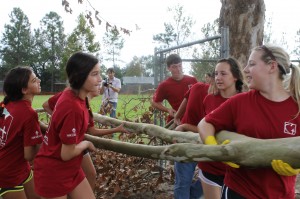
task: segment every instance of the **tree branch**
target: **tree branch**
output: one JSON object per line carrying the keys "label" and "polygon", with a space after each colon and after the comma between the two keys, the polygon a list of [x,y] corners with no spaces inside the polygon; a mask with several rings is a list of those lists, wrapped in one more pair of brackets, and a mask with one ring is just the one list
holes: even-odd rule
{"label": "tree branch", "polygon": [[198,133],[188,132],[181,132],[167,129],[156,125],[144,123],[137,123],[124,121],[94,113],[93,115],[95,121],[107,126],[118,126],[123,123],[124,123],[124,127],[130,132],[132,132],[138,134],[146,134],[152,136],[157,137],[169,143],[202,143],[202,141],[201,141]]}
{"label": "tree branch", "polygon": [[[158,137],[170,143],[176,142],[180,142],[182,143],[159,146],[153,146],[128,143],[97,137],[86,134],[85,138],[93,143],[98,148],[139,157],[154,159],[160,159],[186,162],[197,161],[231,161],[243,166],[254,167],[269,167],[272,160],[275,159],[280,159],[288,163],[295,168],[300,168],[300,137],[275,139],[257,139],[248,137],[237,133],[225,131],[219,132],[216,136],[218,143],[221,143],[228,138],[231,142],[226,145],[219,145],[213,146],[201,144],[198,133],[173,131],[151,124],[125,122],[124,126],[128,131],[140,134],[145,134]],[[124,121],[97,114],[94,114],[94,120],[108,126],[117,126],[124,122]],[[45,124],[41,123],[41,128],[44,133],[47,127]]]}
{"label": "tree branch", "polygon": [[232,140],[230,144],[224,145],[217,145],[215,146],[199,144],[183,143],[161,146],[152,146],[127,143],[111,140],[101,138],[89,135],[86,135],[86,139],[94,143],[97,148],[118,152],[134,156],[156,159],[172,160],[186,162],[197,161],[231,161],[243,166],[254,167],[269,167],[272,160],[275,159],[280,159],[296,168],[300,168],[300,145],[299,147],[300,138],[293,138],[271,139],[265,140],[250,138],[236,133],[225,131],[218,133],[217,140],[221,142],[226,139]]}

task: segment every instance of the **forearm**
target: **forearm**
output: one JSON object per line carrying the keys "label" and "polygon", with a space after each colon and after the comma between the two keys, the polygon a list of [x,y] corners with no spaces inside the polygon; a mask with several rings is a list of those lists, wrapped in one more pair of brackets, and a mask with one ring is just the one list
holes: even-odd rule
{"label": "forearm", "polygon": [[70,160],[79,155],[85,150],[88,149],[88,141],[83,141],[77,144],[68,145],[62,144],[61,151],[61,156],[62,160],[66,161]]}
{"label": "forearm", "polygon": [[174,117],[175,119],[179,119],[180,120],[183,116],[185,112],[187,103],[187,99],[185,98],[184,98],[177,111]]}
{"label": "forearm", "polygon": [[182,131],[190,131],[195,133],[199,133],[198,132],[197,126],[189,124],[183,124],[182,127]]}
{"label": "forearm", "polygon": [[163,106],[162,102],[157,102],[151,101],[151,103],[152,107],[161,111],[166,112],[167,112],[168,114],[169,110],[167,107]]}
{"label": "forearm", "polygon": [[106,129],[97,129],[94,127],[90,127],[88,131],[88,133],[89,133],[94,136],[101,136],[108,135],[119,131],[116,130],[116,128]]}
{"label": "forearm", "polygon": [[120,89],[120,88],[115,87],[111,86],[109,87],[115,92],[119,93]]}

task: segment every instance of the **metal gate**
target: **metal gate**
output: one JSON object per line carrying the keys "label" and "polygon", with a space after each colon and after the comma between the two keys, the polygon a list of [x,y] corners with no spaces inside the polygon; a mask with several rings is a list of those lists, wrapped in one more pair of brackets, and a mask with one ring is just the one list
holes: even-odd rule
{"label": "metal gate", "polygon": [[[221,28],[221,35],[217,35],[212,37],[210,37],[192,42],[165,49],[157,51],[154,53],[155,65],[160,67],[154,67],[154,85],[156,89],[158,85],[158,84],[165,79],[165,75],[164,71],[165,65],[166,54],[172,51],[183,48],[198,44],[204,43],[209,41],[218,40],[220,41],[220,58],[225,58],[229,56],[229,52],[230,48],[229,43],[229,28],[227,27],[225,28]],[[162,118],[161,116],[157,117],[157,113],[161,115],[160,111],[159,113],[155,112],[154,115],[154,124],[161,126],[164,126],[163,116]],[[186,59],[182,58],[183,63],[184,62],[199,62],[203,61],[210,62],[208,61],[214,62],[218,61],[216,60],[190,59]],[[161,118],[159,120],[159,122],[157,118]]]}

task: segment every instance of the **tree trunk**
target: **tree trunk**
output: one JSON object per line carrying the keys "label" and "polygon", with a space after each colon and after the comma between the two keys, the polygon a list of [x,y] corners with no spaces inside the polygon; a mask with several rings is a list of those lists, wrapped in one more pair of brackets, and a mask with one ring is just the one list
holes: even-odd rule
{"label": "tree trunk", "polygon": [[238,59],[243,66],[245,66],[247,62],[248,57],[252,48],[256,46],[261,45],[263,41],[264,22],[265,14],[265,5],[263,0],[249,0],[245,1],[231,0],[221,0],[222,4],[220,15],[220,27],[229,27],[230,55]]}

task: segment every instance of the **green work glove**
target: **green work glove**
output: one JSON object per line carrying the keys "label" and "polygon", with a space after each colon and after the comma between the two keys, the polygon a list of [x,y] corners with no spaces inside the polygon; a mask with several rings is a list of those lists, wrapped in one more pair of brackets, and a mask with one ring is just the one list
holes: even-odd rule
{"label": "green work glove", "polygon": [[271,164],[274,171],[280,175],[285,176],[292,176],[296,175],[300,173],[300,169],[296,169],[292,168],[289,164],[284,162],[281,160],[272,160]]}
{"label": "green work glove", "polygon": [[[204,142],[206,145],[217,145],[217,142],[215,136],[210,136],[206,137],[206,138]],[[230,166],[231,167],[235,168],[239,168],[240,166],[237,164],[230,162],[222,162]],[[225,140],[222,144],[222,145],[230,143],[230,141],[229,140]]]}

